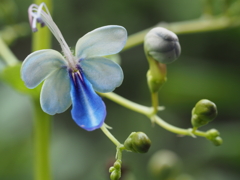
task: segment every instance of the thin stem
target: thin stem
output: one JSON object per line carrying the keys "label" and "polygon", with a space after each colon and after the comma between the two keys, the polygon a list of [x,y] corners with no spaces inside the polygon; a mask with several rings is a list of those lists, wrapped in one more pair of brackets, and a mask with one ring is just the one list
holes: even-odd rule
{"label": "thin stem", "polygon": [[181,34],[194,33],[211,31],[223,29],[238,26],[240,25],[240,21],[238,17],[234,17],[230,18],[229,17],[221,16],[222,17],[215,18],[211,18],[205,19],[207,18],[201,18],[194,20],[180,22],[166,23],[160,23],[153,27],[146,29],[135,34],[129,36],[128,40],[123,50],[126,50],[143,43],[145,35],[149,32],[148,31],[155,27],[163,27],[176,33],[177,34]]}
{"label": "thin stem", "polygon": [[[179,128],[172,125],[166,122],[156,115],[154,113],[153,108],[151,108],[144,106],[138,104],[128,100],[116,94],[111,92],[112,93],[99,93],[100,95],[109,99],[127,108],[137,112],[145,115],[150,118],[151,121],[154,122],[163,128],[169,131],[177,134],[186,135],[190,136],[195,137],[194,135],[205,137],[208,135],[204,132],[200,131],[193,131],[192,128],[186,129]],[[115,145],[117,146],[120,144],[111,134],[107,134],[105,133],[109,133],[109,132],[105,126],[100,127],[103,131]]]}
{"label": "thin stem", "polygon": [[156,123],[163,128],[171,132],[182,135],[194,136],[195,135],[205,137],[208,135],[204,132],[200,131],[192,131],[191,127],[190,129],[184,129],[176,127],[166,122],[159,117],[158,116],[154,116],[154,122]]}
{"label": "thin stem", "polygon": [[33,99],[34,105],[34,122],[35,122],[34,126],[34,130],[35,134],[34,133],[35,147],[35,180],[51,180],[50,164],[49,155],[50,138],[51,125],[50,116],[42,111],[41,106],[40,108],[39,100]]}
{"label": "thin stem", "polygon": [[156,114],[158,111],[158,104],[159,106],[158,97],[158,92],[153,92],[155,93],[151,93],[152,102],[153,110],[153,114]]}
{"label": "thin stem", "polygon": [[151,115],[153,111],[153,109],[136,103],[131,101],[116,94],[112,92],[108,93],[99,93],[100,95],[109,99],[127,108],[137,112],[143,114],[147,116]]}
{"label": "thin stem", "polygon": [[1,36],[0,37],[0,54],[1,56],[8,66],[12,66],[17,64],[18,63],[18,59],[16,57],[9,48],[3,40]]}
{"label": "thin stem", "polygon": [[101,129],[104,133],[116,146],[117,147],[121,147],[122,145],[109,131],[107,128],[107,125],[105,124],[104,123],[101,127]]}

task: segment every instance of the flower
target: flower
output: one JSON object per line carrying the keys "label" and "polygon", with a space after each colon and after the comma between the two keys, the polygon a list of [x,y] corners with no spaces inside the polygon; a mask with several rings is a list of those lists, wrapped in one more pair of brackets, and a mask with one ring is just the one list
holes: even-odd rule
{"label": "flower", "polygon": [[108,55],[115,54],[122,50],[127,40],[127,33],[125,28],[116,25],[104,26],[96,29],[88,33],[78,40],[75,49],[75,54],[74,56],[64,39],[60,31],[52,19],[46,5],[43,3],[38,6],[36,4],[32,4],[29,8],[29,17],[31,28],[35,33],[37,30],[37,23],[48,27],[61,45],[63,55],[57,51],[51,49],[47,49],[36,51],[27,56],[22,65],[21,72],[22,79],[28,88],[35,88],[44,80],[40,96],[40,103],[43,111],[51,115],[64,112],[72,105],[72,109],[71,112],[73,120],[81,127],[86,130],[91,131],[101,127],[106,117],[106,108],[104,103],[101,98],[97,95],[95,91],[104,93],[113,91],[116,87],[120,86],[123,80],[123,73],[121,67],[116,63],[108,59],[103,57]]}

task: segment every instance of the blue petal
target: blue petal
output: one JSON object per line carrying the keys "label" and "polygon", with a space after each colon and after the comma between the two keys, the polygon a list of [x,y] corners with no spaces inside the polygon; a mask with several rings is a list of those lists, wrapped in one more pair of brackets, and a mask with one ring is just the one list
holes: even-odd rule
{"label": "blue petal", "polygon": [[22,79],[25,83],[25,85],[29,88],[34,88],[38,85],[48,76],[56,70],[57,70],[63,66],[67,66],[63,56],[58,52],[54,50],[48,49],[44,49],[46,50],[42,50],[36,51],[32,53],[28,56],[26,58],[23,62],[21,69],[21,75]]}
{"label": "blue petal", "polygon": [[101,98],[95,92],[92,87],[92,86],[85,77],[83,73],[76,72],[72,74],[70,71],[71,81],[71,86],[72,108],[72,117],[77,124],[84,129],[90,131],[94,130],[101,127],[105,119],[106,115],[106,108],[104,103]]}
{"label": "blue petal", "polygon": [[78,40],[75,51],[76,53],[76,57],[79,59],[83,59],[87,57],[103,56],[108,55],[115,54],[122,50],[126,42],[127,38],[127,32],[125,28],[121,26],[111,25],[110,26],[106,26],[98,28],[88,33]]}
{"label": "blue petal", "polygon": [[116,63],[108,59],[101,57],[96,57],[94,58],[90,58],[80,61],[80,66],[86,77],[89,80],[93,87],[95,91],[103,93],[109,92],[113,91],[116,87],[120,86],[123,80],[123,73],[121,67]]}
{"label": "blue petal", "polygon": [[40,99],[41,106],[44,112],[49,113],[47,114],[53,115],[57,113],[61,113],[65,111],[70,107],[71,103],[70,88],[71,90],[70,80],[69,73],[68,75],[68,70],[65,68],[61,68],[52,74],[45,80],[43,85],[42,88]]}

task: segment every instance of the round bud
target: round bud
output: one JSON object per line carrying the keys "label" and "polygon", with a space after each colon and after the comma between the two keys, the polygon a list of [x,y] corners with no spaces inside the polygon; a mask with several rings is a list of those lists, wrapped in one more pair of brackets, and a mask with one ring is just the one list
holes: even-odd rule
{"label": "round bud", "polygon": [[119,171],[116,170],[112,172],[110,176],[110,179],[113,180],[120,180],[118,179],[122,176],[121,175],[120,171]]}
{"label": "round bud", "polygon": [[132,132],[126,140],[125,139],[124,146],[126,150],[138,153],[146,153],[149,149],[151,145],[151,141],[145,133],[141,132]]}
{"label": "round bud", "polygon": [[146,35],[144,41],[144,48],[147,55],[160,62],[165,64],[170,63],[174,61],[180,56],[181,50],[181,49],[178,38],[176,34],[164,28],[160,27],[156,27],[149,31]]}
{"label": "round bud", "polygon": [[176,175],[179,170],[180,166],[180,162],[179,158],[174,152],[167,150],[162,150],[158,151],[151,157],[148,165],[150,173],[151,173],[153,177],[156,177],[156,179],[174,179],[173,177]]}
{"label": "round bud", "polygon": [[219,131],[215,129],[210,129],[212,130],[208,130],[207,133],[207,138],[209,139],[213,139],[219,136],[220,136],[220,135]]}
{"label": "round bud", "polygon": [[219,136],[214,139],[210,141],[212,141],[214,145],[219,146],[223,143],[223,141],[221,137]]}
{"label": "round bud", "polygon": [[204,100],[200,100],[195,106],[192,111],[192,117],[191,122],[193,126],[197,128],[207,124],[215,118],[217,114],[217,109],[216,105],[212,102],[206,99],[202,99]]}
{"label": "round bud", "polygon": [[117,160],[114,164],[114,167],[117,171],[118,170],[121,168],[121,162],[118,162],[121,160]]}
{"label": "round bud", "polygon": [[110,167],[109,170],[110,173],[114,171],[116,169],[114,167]]}

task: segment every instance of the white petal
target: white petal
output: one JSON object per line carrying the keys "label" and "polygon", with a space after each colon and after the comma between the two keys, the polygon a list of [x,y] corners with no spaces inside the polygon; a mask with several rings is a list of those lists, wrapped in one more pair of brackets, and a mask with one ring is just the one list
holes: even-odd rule
{"label": "white petal", "polygon": [[71,104],[70,89],[70,80],[68,72],[66,68],[61,68],[49,76],[44,82],[41,93],[40,100],[41,106],[44,112],[45,112],[52,115],[63,112],[68,109]]}
{"label": "white petal", "polygon": [[108,59],[101,57],[96,57],[94,58],[90,58],[80,61],[80,67],[81,67],[84,74],[88,80],[92,85],[95,91],[104,93],[113,91],[116,87],[120,86],[123,80],[123,73],[121,67],[116,63]]}
{"label": "white petal", "polygon": [[21,70],[21,75],[22,79],[25,83],[25,85],[29,88],[34,88],[38,85],[49,75],[60,68],[67,65],[66,64],[66,63],[63,56],[58,52],[54,50],[50,49],[45,49],[47,50],[42,50],[36,51],[27,56],[22,65]]}
{"label": "white petal", "polygon": [[115,54],[122,50],[126,42],[127,38],[127,32],[125,28],[121,26],[111,25],[110,26],[106,26],[98,28],[88,33],[78,40],[77,44],[76,45],[76,57],[79,59],[83,59],[87,57],[103,56],[108,55]]}

